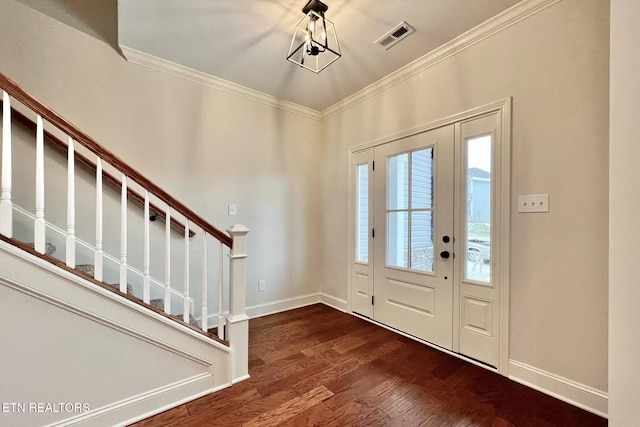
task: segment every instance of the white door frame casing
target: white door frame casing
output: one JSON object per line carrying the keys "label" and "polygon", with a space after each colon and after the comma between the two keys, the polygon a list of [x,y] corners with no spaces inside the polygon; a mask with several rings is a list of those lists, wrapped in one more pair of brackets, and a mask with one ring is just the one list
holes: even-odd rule
{"label": "white door frame casing", "polygon": [[[504,99],[475,108],[429,123],[349,148],[348,165],[349,169],[348,216],[348,225],[347,244],[349,257],[347,276],[347,312],[352,313],[351,299],[355,244],[355,188],[354,175],[351,170],[354,156],[357,152],[402,139],[420,133],[492,113],[498,113],[500,118],[501,134],[501,140],[494,158],[499,159],[499,167],[500,173],[498,185],[499,192],[495,196],[496,207],[495,218],[496,236],[500,237],[496,255],[500,260],[499,266],[495,272],[500,284],[500,316],[498,328],[499,342],[499,361],[496,371],[502,375],[508,376],[509,360],[509,327],[510,243],[511,153],[511,128],[512,98]],[[456,356],[492,370],[493,368],[480,364],[460,354],[447,352]],[[459,318],[453,318],[454,325],[459,325]],[[454,304],[460,303],[456,300]]]}

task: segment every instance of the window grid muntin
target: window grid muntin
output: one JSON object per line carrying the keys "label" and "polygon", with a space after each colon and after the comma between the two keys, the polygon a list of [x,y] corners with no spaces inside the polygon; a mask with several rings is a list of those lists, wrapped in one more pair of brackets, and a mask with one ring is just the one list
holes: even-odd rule
{"label": "window grid muntin", "polygon": [[[435,147],[430,146],[395,154],[387,157],[387,191],[386,212],[387,230],[386,265],[393,268],[404,269],[426,273],[433,273],[435,268],[433,253],[435,244],[434,239],[435,202],[434,197],[434,161]],[[428,174],[430,186],[429,207],[414,208],[414,182],[414,155],[425,151],[430,161]],[[428,240],[429,245],[425,249],[425,259],[427,265],[425,269],[413,268],[418,260],[412,251],[414,233],[413,214],[424,213],[430,213],[430,224]],[[403,244],[403,266],[398,263],[392,264],[390,249],[390,219],[393,214],[405,213],[407,225],[406,249]],[[391,202],[392,188],[398,189],[399,185],[394,186],[389,183],[391,177],[398,177],[397,173],[392,176],[390,163],[392,159],[397,159],[403,156],[406,156],[406,178],[407,182],[406,189],[406,208],[389,209]]]}

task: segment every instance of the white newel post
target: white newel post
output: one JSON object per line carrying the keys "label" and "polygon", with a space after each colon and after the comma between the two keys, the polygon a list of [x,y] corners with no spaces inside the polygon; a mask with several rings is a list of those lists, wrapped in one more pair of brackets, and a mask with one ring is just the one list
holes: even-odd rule
{"label": "white newel post", "polygon": [[227,324],[228,338],[232,351],[232,382],[234,383],[248,378],[248,317],[245,312],[246,276],[246,239],[249,229],[242,225],[234,225],[226,231],[232,236],[233,244],[230,253],[230,278],[229,313],[227,317]]}
{"label": "white newel post", "polygon": [[0,233],[10,238],[12,237],[12,201],[11,197],[12,185],[11,179],[12,175],[11,144],[11,115],[10,98],[8,94],[3,91],[3,121],[2,144],[2,170],[1,185],[0,208]]}

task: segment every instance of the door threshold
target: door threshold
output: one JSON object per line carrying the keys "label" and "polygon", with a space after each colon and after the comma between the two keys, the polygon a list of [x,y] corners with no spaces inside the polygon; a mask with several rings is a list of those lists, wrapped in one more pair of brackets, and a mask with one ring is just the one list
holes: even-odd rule
{"label": "door threshold", "polygon": [[499,372],[497,368],[493,366],[453,351],[420,338],[384,324],[373,319],[355,312],[351,312],[350,314],[381,327],[413,340],[420,343],[467,362],[506,377],[509,376]]}

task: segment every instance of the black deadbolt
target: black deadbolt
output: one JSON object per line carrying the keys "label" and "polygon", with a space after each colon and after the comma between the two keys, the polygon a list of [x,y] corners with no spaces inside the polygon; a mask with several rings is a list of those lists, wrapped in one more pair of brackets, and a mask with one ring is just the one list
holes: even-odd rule
{"label": "black deadbolt", "polygon": [[449,243],[450,241],[450,237],[446,235],[442,237],[442,239],[444,243]]}

